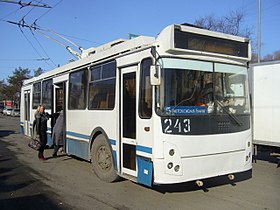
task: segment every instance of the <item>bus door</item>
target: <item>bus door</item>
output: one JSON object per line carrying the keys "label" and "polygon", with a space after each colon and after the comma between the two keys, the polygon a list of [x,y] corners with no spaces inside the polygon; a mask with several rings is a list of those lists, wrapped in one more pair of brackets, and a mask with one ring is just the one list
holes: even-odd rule
{"label": "bus door", "polygon": [[[66,105],[65,107],[66,101],[66,96],[65,98],[66,91],[65,86],[66,88],[66,83],[65,81],[63,82],[55,83],[54,86],[54,98],[53,103],[54,101],[53,107],[54,113],[59,113],[63,114],[63,137],[62,142],[64,151],[66,151]],[[57,117],[59,116],[58,114]]]}
{"label": "bus door", "polygon": [[23,113],[24,119],[24,135],[29,136],[33,135],[32,132],[32,126],[30,121],[30,117],[31,109],[30,111],[31,106],[30,97],[30,90],[25,90],[24,93],[24,110],[23,108],[24,115]]}
{"label": "bus door", "polygon": [[137,66],[129,66],[131,67],[121,68],[121,88],[120,93],[121,97],[121,110],[120,114],[121,124],[120,129],[121,127],[121,173],[136,177],[136,86],[136,74]]}

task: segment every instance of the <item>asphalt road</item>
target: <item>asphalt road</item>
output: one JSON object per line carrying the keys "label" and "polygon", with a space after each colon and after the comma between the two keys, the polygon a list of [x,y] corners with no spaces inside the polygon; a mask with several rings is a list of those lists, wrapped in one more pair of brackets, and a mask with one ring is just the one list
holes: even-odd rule
{"label": "asphalt road", "polygon": [[[91,172],[91,165],[87,162],[70,156],[62,155],[57,159],[50,158],[46,161],[42,162],[37,159],[37,152],[31,149],[27,146],[29,139],[19,134],[19,118],[15,118],[0,115],[0,210],[20,210],[24,209],[28,210],[43,209],[61,210],[76,209],[80,210],[105,209],[120,209],[124,210],[133,209],[213,209],[253,209],[251,210],[266,209],[275,210],[280,209],[280,168],[277,168],[277,162],[280,157],[275,154],[272,156],[268,153],[259,154],[257,161],[253,165],[253,174],[251,179],[249,179],[230,184],[224,180],[209,180],[206,184],[207,189],[202,190],[193,186],[193,183],[189,183],[178,185],[151,189],[126,180],[108,184],[101,181]],[[50,157],[52,153],[52,149],[46,149],[46,156]]]}

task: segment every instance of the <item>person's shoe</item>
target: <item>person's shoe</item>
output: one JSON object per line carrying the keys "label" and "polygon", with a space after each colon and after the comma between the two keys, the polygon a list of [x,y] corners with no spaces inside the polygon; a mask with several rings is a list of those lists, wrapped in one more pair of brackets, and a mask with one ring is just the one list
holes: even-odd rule
{"label": "person's shoe", "polygon": [[48,160],[44,157],[40,157],[39,160],[44,161]]}
{"label": "person's shoe", "polygon": [[59,156],[57,154],[53,154],[52,156],[53,158],[57,158]]}

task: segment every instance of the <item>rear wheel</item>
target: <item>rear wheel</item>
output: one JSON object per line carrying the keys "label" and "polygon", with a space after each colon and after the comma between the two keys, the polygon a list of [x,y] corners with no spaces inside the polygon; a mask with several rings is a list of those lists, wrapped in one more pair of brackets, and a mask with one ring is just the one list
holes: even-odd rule
{"label": "rear wheel", "polygon": [[99,135],[95,140],[93,143],[91,150],[91,161],[93,169],[93,170],[98,177],[102,180],[106,182],[112,182],[118,179],[118,176],[114,168],[114,160],[112,152],[107,140],[104,135]]}

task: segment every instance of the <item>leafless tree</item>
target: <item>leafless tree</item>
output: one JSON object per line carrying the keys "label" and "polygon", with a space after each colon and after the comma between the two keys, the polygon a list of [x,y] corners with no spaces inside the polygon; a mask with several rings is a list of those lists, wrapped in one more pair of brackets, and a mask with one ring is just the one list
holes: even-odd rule
{"label": "leafless tree", "polygon": [[250,38],[253,33],[252,27],[250,27],[244,26],[244,24],[246,16],[244,12],[240,11],[236,10],[238,11],[234,11],[230,12],[230,14],[223,17],[217,17],[212,14],[205,17],[200,18],[195,21],[195,25],[197,25],[206,29],[220,32],[235,35],[241,36],[245,37]]}
{"label": "leafless tree", "polygon": [[280,60],[280,50],[276,51],[275,52],[271,54],[267,54],[267,55],[263,57],[262,61],[264,62],[271,61]]}
{"label": "leafless tree", "polygon": [[[216,31],[233,35],[241,36],[246,37],[251,39],[252,47],[252,58],[251,62],[253,63],[257,62],[257,50],[256,52],[257,46],[257,42],[255,38],[253,36],[253,27],[250,27],[245,25],[246,21],[246,15],[244,12],[237,10],[238,11],[233,11],[228,14],[228,15],[221,17],[217,17],[213,14],[197,19],[194,24],[203,28],[205,28],[209,30]],[[261,61],[267,61],[280,60],[280,50],[279,50],[275,52],[274,53],[265,55]]]}

